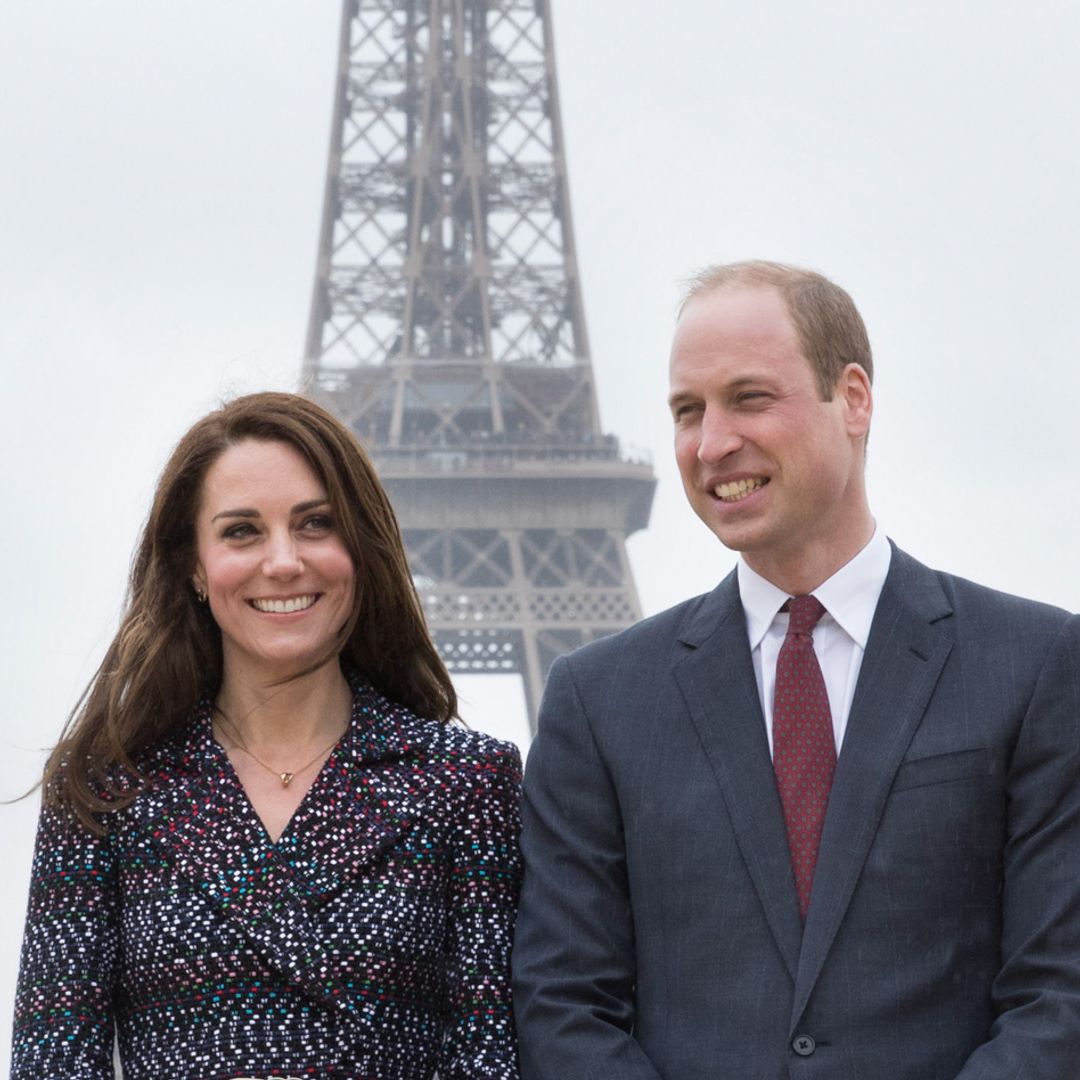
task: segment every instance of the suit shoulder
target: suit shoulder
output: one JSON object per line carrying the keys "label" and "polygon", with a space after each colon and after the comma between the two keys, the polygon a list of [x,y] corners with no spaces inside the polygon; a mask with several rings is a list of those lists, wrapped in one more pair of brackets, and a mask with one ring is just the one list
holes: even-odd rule
{"label": "suit shoulder", "polygon": [[648,617],[625,629],[583,645],[558,659],[578,670],[592,669],[595,665],[610,671],[612,663],[667,655],[685,628],[712,594],[706,593],[682,602],[654,615]]}
{"label": "suit shoulder", "polygon": [[1001,591],[948,572],[928,568],[899,549],[895,549],[893,561],[880,602],[897,603],[934,624],[943,619],[952,626],[952,633],[975,644],[985,653],[995,642],[1019,655],[1018,650],[1031,657],[1049,646],[1062,634],[1075,635],[1080,627],[1080,618],[1059,607]]}
{"label": "suit shoulder", "polygon": [[1066,609],[1047,603],[1009,593],[942,571],[935,571],[943,590],[953,604],[958,617],[976,615],[984,619],[997,619],[1012,625],[1019,625],[1027,629],[1055,633],[1073,616]]}

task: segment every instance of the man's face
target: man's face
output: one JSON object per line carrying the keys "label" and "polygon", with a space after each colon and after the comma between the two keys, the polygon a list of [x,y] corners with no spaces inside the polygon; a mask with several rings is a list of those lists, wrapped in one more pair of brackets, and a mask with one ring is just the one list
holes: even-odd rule
{"label": "man's face", "polygon": [[725,286],[690,301],[677,324],[671,357],[671,409],[674,421],[676,455],[686,494],[696,513],[727,547],[743,552],[748,564],[771,580],[783,579],[788,568],[855,554],[868,539],[862,464],[863,440],[871,413],[870,386],[862,369],[849,364],[830,401],[820,399],[816,377],[804,355],[781,295],[771,287]]}

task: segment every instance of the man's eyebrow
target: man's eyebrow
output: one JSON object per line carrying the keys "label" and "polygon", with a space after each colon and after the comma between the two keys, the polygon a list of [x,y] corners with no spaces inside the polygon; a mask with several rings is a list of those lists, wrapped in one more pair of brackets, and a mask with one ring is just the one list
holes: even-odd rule
{"label": "man's eyebrow", "polygon": [[[736,377],[719,386],[709,387],[710,391],[714,390],[718,393],[729,394],[750,386],[774,386],[776,382],[775,377],[766,372],[754,372]],[[669,396],[668,401],[669,405],[686,400],[699,400],[703,395],[697,392],[688,390],[675,390]]]}
{"label": "man's eyebrow", "polygon": [[697,398],[701,396],[689,391],[679,390],[675,390],[668,397],[668,405],[671,406],[683,401]]}

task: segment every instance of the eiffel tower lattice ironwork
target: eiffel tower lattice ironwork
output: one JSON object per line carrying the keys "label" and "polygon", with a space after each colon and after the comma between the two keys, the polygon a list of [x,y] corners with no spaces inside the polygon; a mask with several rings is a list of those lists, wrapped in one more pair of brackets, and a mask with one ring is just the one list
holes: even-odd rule
{"label": "eiffel tower lattice ironwork", "polygon": [[343,416],[370,450],[398,511],[413,573],[435,641],[452,672],[519,672],[533,721],[544,676],[556,655],[636,621],[640,613],[624,538],[647,524],[655,482],[649,462],[629,459],[600,427],[574,248],[548,0],[346,0],[343,10],[336,96],[319,257],[304,368],[304,388]]}

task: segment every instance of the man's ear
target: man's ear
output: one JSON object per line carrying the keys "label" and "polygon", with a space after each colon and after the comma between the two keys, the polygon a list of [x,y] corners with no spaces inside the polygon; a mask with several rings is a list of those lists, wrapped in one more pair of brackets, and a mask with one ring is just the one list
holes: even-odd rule
{"label": "man's ear", "polygon": [[836,393],[844,403],[847,428],[852,438],[865,437],[868,432],[873,410],[873,397],[872,388],[868,374],[861,365],[851,363],[846,366],[839,379]]}

